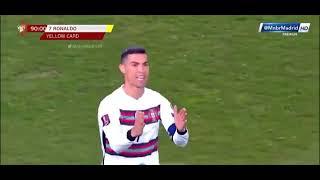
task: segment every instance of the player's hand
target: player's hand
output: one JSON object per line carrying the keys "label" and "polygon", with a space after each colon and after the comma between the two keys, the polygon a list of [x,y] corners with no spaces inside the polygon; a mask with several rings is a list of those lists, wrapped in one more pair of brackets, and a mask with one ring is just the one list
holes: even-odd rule
{"label": "player's hand", "polygon": [[144,117],[144,112],[140,111],[137,111],[135,115],[135,119],[134,126],[131,131],[131,136],[134,137],[140,136],[143,132],[144,126],[145,126]]}
{"label": "player's hand", "polygon": [[173,111],[174,109],[174,118],[176,127],[179,132],[184,132],[186,130],[187,120],[187,110],[184,108],[183,108],[178,111],[178,109],[176,105],[175,104]]}

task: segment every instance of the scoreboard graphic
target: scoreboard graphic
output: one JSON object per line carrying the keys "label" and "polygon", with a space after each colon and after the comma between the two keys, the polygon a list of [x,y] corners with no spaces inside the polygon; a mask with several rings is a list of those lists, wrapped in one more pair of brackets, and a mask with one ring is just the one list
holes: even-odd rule
{"label": "scoreboard graphic", "polygon": [[40,33],[40,40],[103,40],[107,34],[111,33],[114,27],[112,24],[108,25],[62,25],[40,24],[27,24],[23,23],[17,26],[18,30],[18,32],[23,36],[24,36],[28,33]]}

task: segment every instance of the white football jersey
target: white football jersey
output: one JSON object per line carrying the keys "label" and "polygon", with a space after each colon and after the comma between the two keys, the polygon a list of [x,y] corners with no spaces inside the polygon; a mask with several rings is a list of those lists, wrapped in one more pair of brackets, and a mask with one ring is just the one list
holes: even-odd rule
{"label": "white football jersey", "polygon": [[[98,109],[98,121],[103,159],[102,164],[107,165],[137,165],[141,164],[150,165],[159,165],[159,159],[158,147],[159,143],[158,134],[161,123],[163,125],[171,139],[176,145],[183,147],[187,145],[189,138],[189,131],[183,134],[179,134],[174,123],[173,109],[169,101],[159,93],[145,87],[144,93],[138,100],[126,94],[121,84],[121,86],[103,99],[100,103]],[[128,131],[133,128],[135,119],[135,114],[138,110],[144,112],[144,116],[145,126],[141,135],[130,141],[127,136]]]}

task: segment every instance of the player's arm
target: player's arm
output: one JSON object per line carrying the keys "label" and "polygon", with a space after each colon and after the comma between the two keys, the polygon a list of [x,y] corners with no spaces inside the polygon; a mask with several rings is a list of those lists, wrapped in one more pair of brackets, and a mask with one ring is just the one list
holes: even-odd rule
{"label": "player's arm", "polygon": [[189,140],[189,132],[187,128],[187,114],[186,109],[182,108],[181,110],[178,110],[176,106],[172,108],[170,103],[167,99],[163,98],[160,109],[161,120],[163,125],[171,139],[177,146],[183,147],[187,145]]}
{"label": "player's arm", "polygon": [[100,104],[98,112],[98,120],[101,122],[99,123],[109,143],[110,148],[114,151],[118,153],[122,151],[127,149],[133,143],[134,139],[130,139],[130,137],[134,137],[136,135],[133,133],[137,132],[134,130],[133,132],[129,131],[125,131],[121,126],[118,117],[117,109],[105,103],[104,104]]}

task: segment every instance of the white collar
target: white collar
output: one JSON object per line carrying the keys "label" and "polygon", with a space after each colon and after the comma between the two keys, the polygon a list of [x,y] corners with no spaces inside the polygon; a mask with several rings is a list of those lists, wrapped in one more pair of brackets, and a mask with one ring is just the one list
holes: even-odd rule
{"label": "white collar", "polygon": [[145,95],[146,91],[145,87],[144,90],[144,91],[141,97],[137,99],[136,99],[133,97],[129,95],[125,92],[123,87],[124,85],[123,83],[120,87],[120,90],[121,92],[124,96],[136,101],[138,101],[142,99]]}

